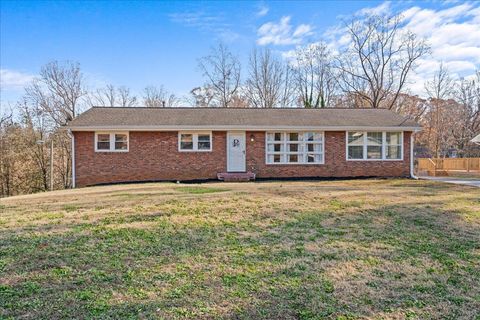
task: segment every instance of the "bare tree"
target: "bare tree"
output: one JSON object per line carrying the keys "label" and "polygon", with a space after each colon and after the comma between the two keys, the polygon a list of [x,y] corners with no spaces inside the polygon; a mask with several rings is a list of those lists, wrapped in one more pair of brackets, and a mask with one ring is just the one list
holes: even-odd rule
{"label": "bare tree", "polygon": [[210,55],[199,59],[199,67],[203,75],[206,79],[206,83],[205,87],[211,88],[214,93],[214,101],[216,106],[225,107],[229,107],[231,102],[237,91],[240,85],[240,71],[241,67],[238,58],[232,54],[224,44],[220,43],[216,48],[212,48]]}
{"label": "bare tree", "polygon": [[16,179],[15,174],[17,163],[15,155],[20,153],[15,144],[14,139],[16,133],[16,127],[12,120],[12,117],[2,116],[0,124],[0,197],[14,195],[14,187]]}
{"label": "bare tree", "polygon": [[163,86],[157,87],[149,86],[144,89],[143,101],[145,107],[176,107],[179,103],[179,99],[173,94],[168,92]]}
{"label": "bare tree", "polygon": [[131,95],[130,91],[131,90],[123,86],[117,88],[113,85],[110,84],[105,87],[96,90],[88,96],[88,104],[91,106],[118,107],[135,107],[137,104],[137,97]]}
{"label": "bare tree", "polygon": [[190,92],[190,97],[189,95],[186,99],[188,104],[194,107],[210,107],[214,105],[215,90],[211,87],[207,86],[200,86],[202,87],[197,87],[193,88]]}
{"label": "bare tree", "polygon": [[86,93],[83,82],[84,82],[83,76],[78,63],[68,62],[60,65],[56,60],[41,68],[40,77],[34,80],[32,84],[26,88],[26,96],[51,116],[58,126],[62,126],[72,119],[78,114],[81,103],[81,99]]}
{"label": "bare tree", "polygon": [[0,117],[0,197],[18,194],[36,192],[44,190],[47,186],[48,176],[47,170],[43,170],[48,164],[46,153],[42,145],[36,143],[40,138],[42,128],[37,128],[37,121],[31,113],[25,117],[23,111],[27,105],[25,100],[21,100],[15,107],[20,109],[16,116],[10,115]]}
{"label": "bare tree", "polygon": [[20,112],[20,114],[24,129],[22,137],[25,145],[30,146],[28,149],[28,155],[37,169],[32,171],[34,172],[31,181],[31,186],[35,185],[36,180],[42,183],[34,187],[36,191],[44,191],[49,189],[49,173],[48,144],[45,143],[50,137],[52,127],[49,123],[48,115],[37,105],[29,105],[25,98],[17,103],[17,108]]}
{"label": "bare tree", "polygon": [[281,105],[285,72],[285,66],[280,60],[273,57],[269,49],[258,51],[254,48],[249,59],[249,76],[246,82],[246,95],[249,103],[252,107],[261,108],[272,108]]}
{"label": "bare tree", "polygon": [[428,100],[415,95],[415,96],[403,93],[400,93],[395,103],[391,109],[397,113],[402,115],[407,116],[415,121],[420,122],[423,120],[424,116],[429,110],[431,106],[430,102]]}
{"label": "bare tree", "polygon": [[117,89],[117,90],[119,101],[119,106],[124,107],[135,107],[137,104],[137,98],[138,97],[131,95],[130,90],[129,88],[122,86]]}
{"label": "bare tree", "polygon": [[281,107],[291,107],[298,104],[298,95],[296,91],[295,82],[294,71],[291,65],[287,63],[284,67],[282,90],[280,97],[280,101],[279,103]]}
{"label": "bare tree", "polygon": [[81,110],[84,105],[83,99],[86,94],[84,87],[84,79],[78,63],[70,62],[66,62],[62,64],[54,61],[41,68],[40,77],[34,80],[31,85],[25,88],[26,93],[25,98],[28,103],[35,106],[52,120],[51,139],[55,139],[59,148],[59,153],[64,155],[64,160],[61,166],[59,166],[59,174],[63,177],[61,182],[62,187],[66,188],[70,186],[71,166],[71,153],[70,138],[67,132],[59,129],[73,119]]}
{"label": "bare tree", "polygon": [[316,43],[300,48],[296,50],[294,66],[294,74],[296,87],[300,95],[302,105],[306,108],[315,108],[330,106],[330,101],[334,91],[336,79],[333,70],[331,53],[328,51],[326,43]]}
{"label": "bare tree", "polygon": [[442,63],[434,74],[432,79],[425,82],[425,89],[429,97],[430,107],[427,132],[428,132],[430,142],[433,144],[434,156],[439,157],[441,153],[445,154],[444,150],[448,147],[449,141],[452,137],[452,127],[448,120],[448,113],[454,112],[457,106],[454,101],[446,101],[451,96],[455,87],[454,81],[451,78],[448,71]]}
{"label": "bare tree", "polygon": [[115,106],[116,94],[116,90],[114,86],[112,85],[107,85],[106,87],[97,89],[88,96],[89,105],[94,106],[111,106],[111,107]]}
{"label": "bare tree", "polygon": [[454,93],[455,98],[462,107],[461,119],[456,124],[457,129],[454,135],[461,155],[479,155],[473,149],[469,142],[470,140],[480,132],[480,70],[477,70],[473,79],[469,80],[462,80],[456,87]]}
{"label": "bare tree", "polygon": [[458,101],[466,108],[467,116],[470,128],[473,133],[478,133],[480,130],[480,70],[476,70],[475,77],[471,80],[462,80],[455,90],[455,95]]}
{"label": "bare tree", "polygon": [[429,97],[437,99],[445,99],[451,96],[454,91],[455,87],[455,83],[452,78],[451,78],[447,68],[441,63],[438,70],[433,74],[433,79],[426,81],[424,86],[426,92]]}
{"label": "bare tree", "polygon": [[4,109],[4,108],[0,103],[0,128],[4,128],[2,126],[6,124],[7,122],[11,122],[13,117],[13,111]]}
{"label": "bare tree", "polygon": [[12,177],[10,150],[13,147],[9,140],[9,133],[10,129],[13,125],[13,111],[7,112],[6,110],[2,110],[2,105],[0,105],[0,197],[5,196],[11,195],[11,191]]}
{"label": "bare tree", "polygon": [[383,107],[391,109],[406,83],[410,73],[415,67],[415,61],[429,53],[430,49],[425,40],[417,38],[416,34],[401,29],[401,16],[397,15],[392,17],[372,16],[363,19],[355,18],[346,25],[346,29],[351,41],[341,54],[337,60],[337,66],[340,72],[340,79],[339,84],[344,92],[357,95],[367,102],[370,107],[375,108]]}

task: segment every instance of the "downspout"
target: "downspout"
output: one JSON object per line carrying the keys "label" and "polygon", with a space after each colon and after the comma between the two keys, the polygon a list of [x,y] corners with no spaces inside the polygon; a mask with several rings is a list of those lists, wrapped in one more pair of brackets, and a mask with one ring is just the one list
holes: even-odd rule
{"label": "downspout", "polygon": [[70,128],[68,131],[71,137],[72,161],[72,188],[75,188],[76,183],[75,178],[76,174],[75,173],[75,141],[73,133]]}
{"label": "downspout", "polygon": [[418,179],[418,178],[414,173],[414,136],[413,138],[414,132],[412,132],[410,138],[410,174],[411,178],[419,180]]}

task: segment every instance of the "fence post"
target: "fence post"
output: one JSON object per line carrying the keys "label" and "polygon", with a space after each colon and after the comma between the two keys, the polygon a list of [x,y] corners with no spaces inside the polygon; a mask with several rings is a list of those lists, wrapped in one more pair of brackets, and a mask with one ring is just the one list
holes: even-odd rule
{"label": "fence post", "polygon": [[470,162],[470,158],[466,158],[467,162],[467,173],[470,172],[470,168],[469,164]]}

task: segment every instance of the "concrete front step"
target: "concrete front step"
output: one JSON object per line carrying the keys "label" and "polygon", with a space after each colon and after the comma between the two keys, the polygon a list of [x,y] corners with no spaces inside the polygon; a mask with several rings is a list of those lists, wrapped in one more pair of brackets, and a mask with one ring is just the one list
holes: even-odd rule
{"label": "concrete front step", "polygon": [[217,176],[218,179],[227,182],[246,182],[251,180],[255,180],[255,173],[251,172],[227,172],[223,173],[218,173]]}

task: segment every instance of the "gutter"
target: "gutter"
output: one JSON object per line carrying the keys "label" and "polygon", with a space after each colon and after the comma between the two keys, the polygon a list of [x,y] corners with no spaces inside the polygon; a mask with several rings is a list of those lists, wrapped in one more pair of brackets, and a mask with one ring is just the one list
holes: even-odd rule
{"label": "gutter", "polygon": [[71,141],[72,167],[72,189],[76,187],[76,183],[75,178],[76,174],[75,169],[75,141],[74,136],[71,129],[68,129],[68,133],[71,137]]}
{"label": "gutter", "polygon": [[417,180],[419,179],[414,173],[414,136],[413,138],[414,133],[412,133],[410,137],[410,177]]}
{"label": "gutter", "polygon": [[421,127],[386,126],[297,126],[278,126],[226,125],[174,125],[142,126],[131,126],[127,125],[107,126],[81,126],[69,125],[68,129],[72,131],[156,131],[194,131],[198,130],[217,131],[227,131],[231,130],[246,131],[271,131],[275,130],[284,131],[292,130],[307,131],[311,130],[330,131],[366,131],[370,130],[387,131],[408,131],[417,132],[421,130]]}

